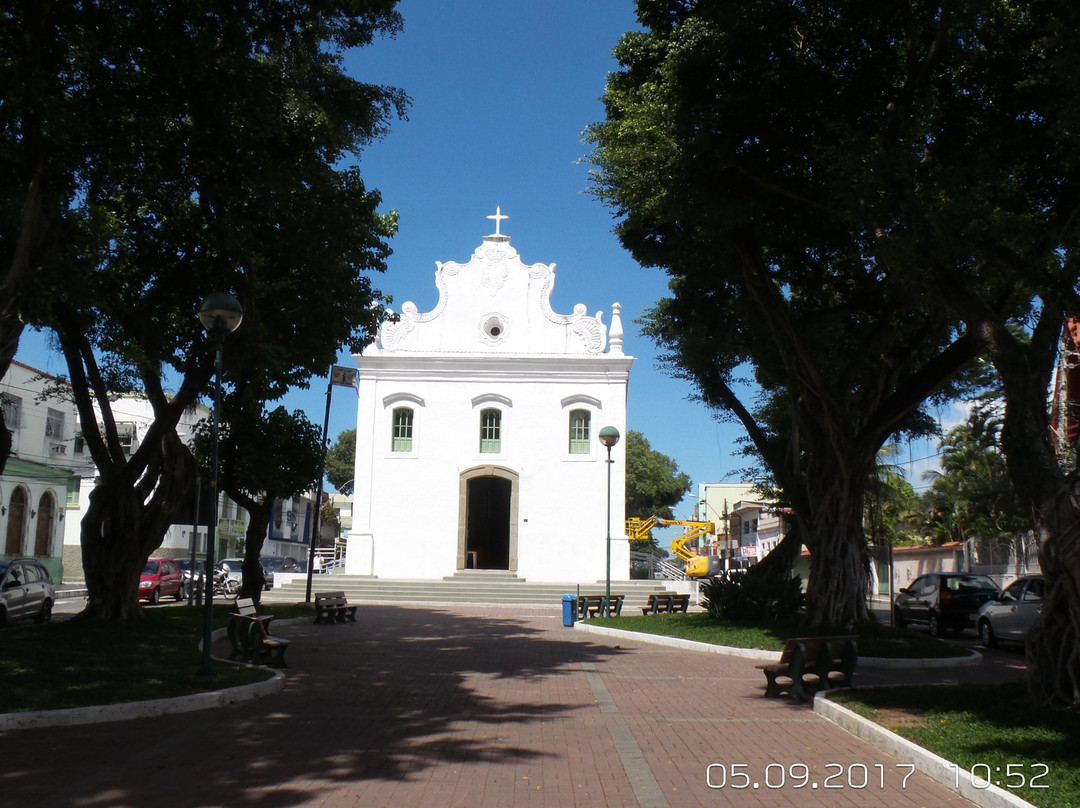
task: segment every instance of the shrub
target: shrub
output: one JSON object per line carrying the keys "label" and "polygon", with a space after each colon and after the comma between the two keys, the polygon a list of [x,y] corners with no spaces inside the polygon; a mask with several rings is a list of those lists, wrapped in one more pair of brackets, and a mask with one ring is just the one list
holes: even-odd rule
{"label": "shrub", "polygon": [[778,620],[792,617],[803,608],[805,599],[799,575],[786,578],[756,574],[752,571],[736,574],[726,571],[713,578],[702,587],[703,600],[709,614],[715,619],[736,620]]}

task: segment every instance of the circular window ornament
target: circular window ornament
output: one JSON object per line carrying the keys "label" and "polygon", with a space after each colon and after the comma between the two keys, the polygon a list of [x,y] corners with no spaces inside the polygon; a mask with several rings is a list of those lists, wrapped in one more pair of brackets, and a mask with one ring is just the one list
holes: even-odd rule
{"label": "circular window ornament", "polygon": [[507,327],[506,319],[503,315],[496,313],[490,313],[482,318],[480,328],[482,341],[487,344],[493,345],[503,341]]}

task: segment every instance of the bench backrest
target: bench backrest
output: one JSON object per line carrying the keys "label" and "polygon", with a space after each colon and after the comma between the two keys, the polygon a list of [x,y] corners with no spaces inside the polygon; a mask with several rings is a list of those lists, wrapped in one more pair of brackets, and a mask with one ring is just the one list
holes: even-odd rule
{"label": "bench backrest", "polygon": [[805,637],[790,638],[786,641],[781,657],[781,662],[790,662],[795,649],[799,643],[803,646],[808,664],[814,665],[818,657],[824,650],[831,658],[840,656],[848,646],[850,642],[857,642],[858,635],[843,635],[839,636]]}
{"label": "bench backrest", "polygon": [[335,599],[344,599],[345,595],[344,591],[334,591],[330,592],[315,593],[316,600]]}
{"label": "bench backrest", "polygon": [[252,598],[238,598],[235,602],[236,613],[245,616],[252,616],[256,615],[256,608]]}

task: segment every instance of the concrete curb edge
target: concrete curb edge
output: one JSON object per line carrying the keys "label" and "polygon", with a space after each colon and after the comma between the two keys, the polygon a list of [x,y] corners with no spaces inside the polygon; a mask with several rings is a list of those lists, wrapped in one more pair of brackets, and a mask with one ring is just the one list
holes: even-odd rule
{"label": "concrete curb edge", "polygon": [[917,770],[969,800],[986,808],[1035,808],[1032,804],[1022,799],[1015,794],[992,784],[982,787],[975,786],[971,774],[961,769],[958,776],[956,770],[957,765],[921,747],[880,725],[830,700],[828,693],[819,693],[814,697],[813,711],[878,749],[906,763],[914,764]]}

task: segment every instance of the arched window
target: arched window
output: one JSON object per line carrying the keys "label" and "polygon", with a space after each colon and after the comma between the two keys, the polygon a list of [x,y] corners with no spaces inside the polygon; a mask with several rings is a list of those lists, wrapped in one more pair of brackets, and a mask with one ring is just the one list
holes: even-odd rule
{"label": "arched window", "polygon": [[55,500],[51,492],[46,491],[39,500],[34,552],[35,557],[50,557],[50,547],[56,513]]}
{"label": "arched window", "polygon": [[401,407],[393,409],[392,452],[411,452],[413,445],[413,422],[414,414],[412,408]]}
{"label": "arched window", "polygon": [[576,409],[569,413],[569,454],[590,454],[590,437],[591,413],[587,410]]}
{"label": "arched window", "polygon": [[16,486],[12,492],[9,502],[5,554],[18,556],[23,554],[23,538],[25,531],[26,515],[26,492],[22,487]]}
{"label": "arched window", "polygon": [[501,411],[497,409],[483,409],[481,413],[480,453],[497,453],[501,451]]}

